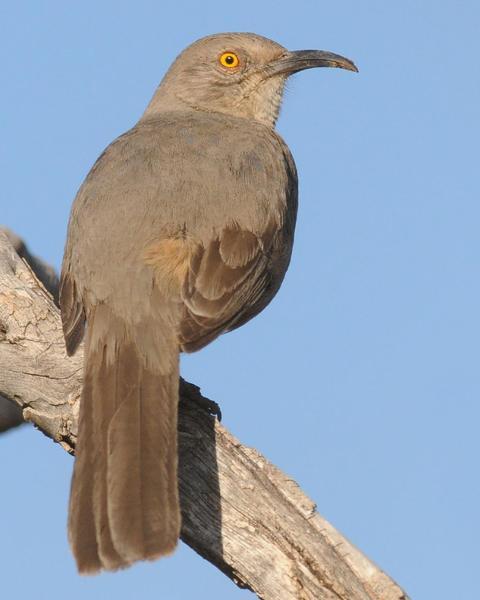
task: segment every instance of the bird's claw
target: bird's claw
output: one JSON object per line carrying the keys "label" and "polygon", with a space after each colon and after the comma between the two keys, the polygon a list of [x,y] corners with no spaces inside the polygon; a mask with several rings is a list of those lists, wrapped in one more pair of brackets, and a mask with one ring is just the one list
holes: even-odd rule
{"label": "bird's claw", "polygon": [[182,401],[191,402],[194,406],[198,407],[206,412],[210,415],[215,416],[221,422],[222,414],[221,409],[218,403],[205,397],[202,395],[199,387],[186,381],[182,377],[180,380],[180,397]]}

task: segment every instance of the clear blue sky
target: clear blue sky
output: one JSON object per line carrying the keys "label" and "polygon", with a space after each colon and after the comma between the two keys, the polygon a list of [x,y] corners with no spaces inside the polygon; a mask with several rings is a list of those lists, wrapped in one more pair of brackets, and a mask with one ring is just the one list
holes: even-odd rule
{"label": "clear blue sky", "polygon": [[[251,323],[183,361],[183,374],[222,404],[225,424],[245,443],[257,448],[300,483],[328,519],[405,587],[415,600],[475,600],[478,596],[480,374],[479,369],[479,273],[480,5],[475,0],[331,1],[171,1],[3,2],[0,8],[1,87],[0,102],[1,221],[22,235],[34,251],[59,267],[70,205],[80,183],[105,145],[136,122],[173,57],[192,40],[216,31],[252,31],[271,37],[291,49],[319,48],[341,53],[357,61],[360,75],[327,69],[302,73],[290,82],[278,128],[295,155],[300,179],[300,208],[294,257],[282,289],[272,305]],[[0,557],[3,598],[134,599],[151,596],[170,600],[250,597],[182,544],[173,558],[94,578],[78,578],[67,544],[65,522],[72,458],[30,427],[1,436]]]}

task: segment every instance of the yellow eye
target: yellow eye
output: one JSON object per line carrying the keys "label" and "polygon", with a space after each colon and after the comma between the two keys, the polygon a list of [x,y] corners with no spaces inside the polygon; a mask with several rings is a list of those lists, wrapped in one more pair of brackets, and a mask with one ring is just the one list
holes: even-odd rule
{"label": "yellow eye", "polygon": [[221,65],[227,68],[234,68],[238,66],[240,62],[239,58],[238,57],[235,53],[231,52],[225,52],[219,57],[219,61]]}

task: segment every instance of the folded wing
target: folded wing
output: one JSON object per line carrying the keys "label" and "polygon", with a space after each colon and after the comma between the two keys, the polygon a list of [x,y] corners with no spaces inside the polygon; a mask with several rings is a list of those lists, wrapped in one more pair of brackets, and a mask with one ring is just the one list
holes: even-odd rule
{"label": "folded wing", "polygon": [[272,224],[261,236],[235,226],[226,228],[205,247],[200,244],[192,253],[182,292],[184,307],[180,328],[180,343],[183,350],[189,352],[197,350],[207,344],[220,334],[235,328],[244,323],[257,314],[269,301],[273,295],[271,263],[275,229]]}

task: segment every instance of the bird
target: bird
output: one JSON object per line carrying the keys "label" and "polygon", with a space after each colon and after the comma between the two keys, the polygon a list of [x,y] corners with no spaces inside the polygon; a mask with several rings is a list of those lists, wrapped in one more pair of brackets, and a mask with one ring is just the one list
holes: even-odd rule
{"label": "bird", "polygon": [[152,560],[173,552],[179,539],[181,523],[177,474],[177,424],[180,352],[196,352],[221,335],[243,325],[263,310],[277,293],[290,262],[297,210],[297,170],[290,150],[275,129],[287,77],[313,67],[335,67],[357,72],[356,64],[341,55],[319,50],[290,51],[278,43],[254,33],[224,33],[206,36],[187,47],[172,63],[137,124],[110,144],[94,164],[77,193],[71,210],[60,281],[60,308],[67,354],[72,356],[84,339],[84,367],[75,458],[69,505],[68,536],[79,573],[86,574],[118,570],[140,560]]}

